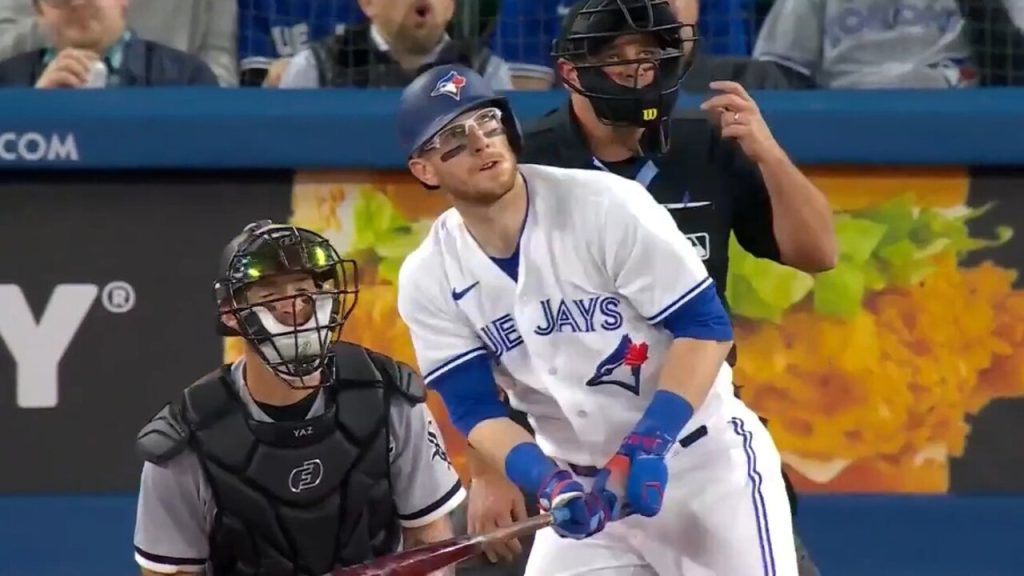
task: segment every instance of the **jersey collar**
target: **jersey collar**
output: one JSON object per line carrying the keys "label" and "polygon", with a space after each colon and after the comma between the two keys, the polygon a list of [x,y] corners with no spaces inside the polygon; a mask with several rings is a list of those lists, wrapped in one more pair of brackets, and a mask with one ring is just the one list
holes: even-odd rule
{"label": "jersey collar", "polygon": [[[244,372],[245,361],[244,358],[240,358],[231,366],[230,373],[232,382],[234,383],[239,396],[253,420],[261,422],[273,422],[273,419],[268,416],[259,406],[251,396],[245,383]],[[323,391],[322,389],[316,392],[318,396],[310,410],[306,418],[313,418],[324,413],[326,406]]]}
{"label": "jersey collar", "polygon": [[[389,45],[377,27],[371,24],[369,33],[371,40],[379,51],[383,53],[387,53],[391,50]],[[439,56],[443,48],[449,43],[451,39],[449,35],[445,33],[441,40],[431,53],[423,60],[426,62],[434,62]]]}
{"label": "jersey collar", "polygon": [[[605,171],[609,171],[605,164],[595,157],[587,145],[582,129],[575,114],[572,110],[571,100],[567,100],[564,105],[552,114],[552,119],[556,124],[559,135],[559,140],[562,144],[566,160],[574,167],[589,169],[597,168]],[[637,159],[642,163],[637,173],[629,176],[646,188],[658,173],[659,169],[655,161],[649,157]]]}

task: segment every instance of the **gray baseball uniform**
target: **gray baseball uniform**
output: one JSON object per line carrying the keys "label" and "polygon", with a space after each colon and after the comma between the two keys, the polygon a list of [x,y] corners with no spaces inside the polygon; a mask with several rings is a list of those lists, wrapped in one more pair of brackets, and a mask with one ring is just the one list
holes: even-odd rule
{"label": "gray baseball uniform", "polygon": [[762,27],[754,49],[754,58],[773,61],[815,78],[819,85],[829,88],[942,88],[972,86],[977,84],[977,71],[972,63],[968,44],[963,36],[964,22],[956,0],[777,0]]}
{"label": "gray baseball uniform", "polygon": [[[212,527],[215,509],[213,496],[194,452],[187,451],[161,466],[146,462],[142,470],[134,540],[136,561],[142,567],[157,573],[198,572],[205,568],[208,555],[208,536]],[[390,408],[391,444],[389,448],[393,492],[401,523],[405,528],[423,526],[448,514],[464,500],[466,494],[446,452],[442,438],[426,404],[413,406],[401,401],[394,401]],[[241,397],[253,418],[260,421],[272,421],[252,399],[242,381],[243,362],[239,361],[231,369]],[[322,394],[312,406],[308,418],[324,413],[325,403]]]}

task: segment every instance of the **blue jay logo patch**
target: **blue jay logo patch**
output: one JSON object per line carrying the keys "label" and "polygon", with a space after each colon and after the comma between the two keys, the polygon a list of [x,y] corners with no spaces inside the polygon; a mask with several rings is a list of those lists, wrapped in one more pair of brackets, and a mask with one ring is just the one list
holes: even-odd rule
{"label": "blue jay logo patch", "polygon": [[454,71],[450,71],[447,75],[440,79],[431,93],[431,96],[447,95],[458,101],[460,100],[462,88],[466,85],[467,79]]}
{"label": "blue jay logo patch", "polygon": [[629,335],[624,335],[613,351],[597,365],[594,374],[585,384],[589,387],[605,385],[614,385],[640,396],[640,383],[642,367],[648,359],[649,344],[642,342],[634,342]]}

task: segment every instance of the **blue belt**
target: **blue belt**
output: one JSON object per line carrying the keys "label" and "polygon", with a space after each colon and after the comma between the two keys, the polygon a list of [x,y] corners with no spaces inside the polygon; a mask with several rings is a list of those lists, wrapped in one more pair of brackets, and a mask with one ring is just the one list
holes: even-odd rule
{"label": "blue belt", "polygon": [[[678,441],[681,447],[688,448],[707,435],[708,431],[705,425],[701,425],[690,433],[685,436]],[[602,468],[594,466],[584,466],[568,463],[567,466],[575,475],[582,477],[595,477]]]}

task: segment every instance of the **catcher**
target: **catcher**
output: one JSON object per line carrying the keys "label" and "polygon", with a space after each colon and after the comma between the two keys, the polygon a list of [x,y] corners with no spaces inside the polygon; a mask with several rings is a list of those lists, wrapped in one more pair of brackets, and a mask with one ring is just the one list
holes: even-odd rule
{"label": "catcher", "polygon": [[409,366],[354,344],[338,341],[339,332],[355,306],[358,290],[355,262],[343,259],[325,238],[309,230],[263,221],[248,225],[224,250],[220,277],[214,284],[220,334],[243,337],[245,346],[243,357],[202,377],[156,415],[139,433],[137,445],[144,458],[135,528],[135,557],[144,575],[204,573],[208,576],[269,576],[322,575],[406,548],[452,537],[449,514],[466,496],[426,404],[422,379]]}

